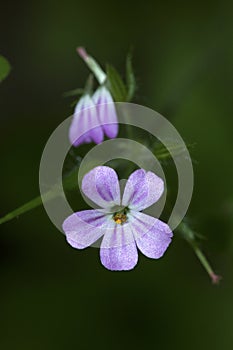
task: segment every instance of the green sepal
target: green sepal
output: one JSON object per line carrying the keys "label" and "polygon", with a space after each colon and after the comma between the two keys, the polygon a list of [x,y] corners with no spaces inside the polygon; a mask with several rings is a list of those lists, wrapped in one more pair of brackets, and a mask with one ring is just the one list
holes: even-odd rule
{"label": "green sepal", "polygon": [[63,97],[78,97],[69,105],[73,108],[78,102],[83,95],[87,93],[88,94],[92,94],[93,92],[93,82],[94,84],[93,77],[94,79],[93,74],[90,74],[88,77],[84,88],[79,88],[63,93]]}
{"label": "green sepal", "polygon": [[136,81],[133,69],[132,62],[132,54],[131,52],[127,55],[126,62],[126,78],[127,96],[127,101],[131,101],[133,99],[136,89]]}
{"label": "green sepal", "polygon": [[126,102],[127,100],[127,89],[122,79],[116,69],[111,65],[107,64],[106,68],[107,74],[107,84],[113,97],[116,102]]}
{"label": "green sepal", "polygon": [[63,93],[63,97],[70,97],[79,96],[83,94],[84,93],[84,89],[80,88],[76,88],[78,89],[74,89]]}

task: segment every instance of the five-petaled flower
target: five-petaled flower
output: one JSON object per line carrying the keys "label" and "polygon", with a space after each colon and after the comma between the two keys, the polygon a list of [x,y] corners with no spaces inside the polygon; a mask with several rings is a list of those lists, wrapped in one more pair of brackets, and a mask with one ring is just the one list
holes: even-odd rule
{"label": "five-petaled flower", "polygon": [[84,143],[88,143],[93,142],[97,144],[101,143],[104,138],[104,134],[110,138],[116,138],[118,131],[118,120],[114,103],[111,95],[107,88],[103,85],[104,86],[100,86],[92,96],[88,93],[84,94],[80,99],[75,108],[73,119],[70,127],[69,134],[69,138],[71,143],[76,147]]}
{"label": "five-petaled flower", "polygon": [[164,190],[164,183],[162,179],[150,171],[147,172],[143,169],[136,170],[130,176],[126,183],[123,195],[121,200],[120,187],[117,174],[112,168],[105,166],[98,166],[85,175],[82,182],[82,192],[102,209],[85,210],[73,214],[64,221],[63,227],[68,243],[75,248],[82,249],[91,245],[103,236],[100,248],[100,258],[103,265],[110,270],[130,270],[136,266],[138,259],[137,247],[147,257],[156,259],[162,257],[170,243],[173,234],[168,225],[158,219],[140,212],[159,200]]}

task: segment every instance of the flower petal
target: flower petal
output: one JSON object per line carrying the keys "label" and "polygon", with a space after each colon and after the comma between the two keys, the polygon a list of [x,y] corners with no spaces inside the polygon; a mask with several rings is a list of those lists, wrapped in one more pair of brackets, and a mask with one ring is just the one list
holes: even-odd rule
{"label": "flower petal", "polygon": [[143,169],[138,169],[131,174],[126,184],[123,196],[122,203],[123,206],[129,206],[131,209],[140,211],[150,206],[157,201],[161,196],[164,190],[164,183],[162,179],[153,173],[149,171],[147,172]]}
{"label": "flower petal", "polygon": [[82,190],[86,196],[99,206],[103,208],[110,208],[116,205],[120,205],[120,189],[119,184],[118,177],[116,173],[112,168],[105,166],[98,166],[93,169],[85,175],[82,181]]}
{"label": "flower petal", "polygon": [[94,94],[92,97],[93,101],[96,105],[100,122],[107,137],[111,138],[115,138],[117,136],[118,132],[118,120],[114,102],[109,91],[105,86],[101,86]]}
{"label": "flower petal", "polygon": [[84,136],[82,136],[84,127],[83,123],[82,112],[86,100],[84,95],[83,97],[81,97],[75,108],[75,109],[71,125],[69,131],[69,137],[70,143],[74,145],[74,146],[78,146],[80,144],[84,142]]}
{"label": "flower petal", "polygon": [[102,241],[100,249],[100,255],[101,263],[108,269],[114,271],[131,270],[136,266],[138,259],[138,254],[137,249],[131,229],[129,225],[125,224],[121,225],[115,224],[112,228],[107,230]]}
{"label": "flower petal", "polygon": [[77,249],[81,249],[85,248],[89,246],[99,239],[104,233],[106,229],[104,229],[107,224],[107,217],[103,211],[97,210],[85,210],[73,214],[66,219],[63,223],[63,229],[66,235],[67,240],[70,245]]}
{"label": "flower petal", "polygon": [[70,141],[74,146],[78,146],[83,143],[88,143],[93,142],[98,144],[102,142],[104,137],[103,130],[101,126],[96,108],[90,96],[87,94],[80,99],[75,108],[74,115],[70,128],[69,133],[69,137]]}
{"label": "flower petal", "polygon": [[131,211],[130,214],[133,218],[129,221],[132,228],[133,234],[136,241],[137,246],[142,253],[147,257],[157,259],[163,256],[171,241],[173,234],[171,230],[168,225],[158,219],[152,217],[143,213]]}
{"label": "flower petal", "polygon": [[90,98],[90,102],[89,106],[91,106],[83,111],[83,116],[85,123],[84,130],[88,132],[88,136],[91,138],[94,143],[98,144],[102,142],[104,138],[104,135],[102,127],[101,127],[99,119],[97,110],[92,100]]}

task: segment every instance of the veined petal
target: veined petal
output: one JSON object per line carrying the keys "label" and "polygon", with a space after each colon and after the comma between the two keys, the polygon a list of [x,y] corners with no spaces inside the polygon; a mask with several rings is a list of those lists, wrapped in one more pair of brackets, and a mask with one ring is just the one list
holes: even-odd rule
{"label": "veined petal", "polygon": [[86,97],[85,96],[81,97],[75,108],[75,109],[71,125],[69,131],[69,139],[72,145],[77,146],[84,142],[84,138],[83,133],[84,127],[82,115],[82,111],[85,106],[86,101]]}
{"label": "veined petal", "polygon": [[133,234],[136,241],[137,246],[142,253],[147,257],[157,259],[163,256],[171,241],[173,234],[171,230],[168,225],[158,219],[152,217],[143,213],[131,211],[130,214],[133,217],[130,221],[130,226],[131,224]]}
{"label": "veined petal", "polygon": [[62,226],[67,238],[68,243],[75,248],[80,249],[86,248],[92,244],[100,238],[105,232],[105,227],[108,221],[108,218],[104,212],[100,210],[85,210],[73,214],[64,221]]}
{"label": "veined petal", "polygon": [[78,114],[82,109],[87,107],[88,105],[89,99],[89,95],[84,94],[79,100],[75,107],[74,112],[74,116],[78,115]]}
{"label": "veined petal", "polygon": [[103,141],[104,136],[103,131],[101,126],[96,108],[90,96],[87,94],[80,99],[75,108],[74,115],[70,128],[69,133],[69,138],[72,145],[77,146],[83,143],[88,143],[92,141],[98,144]]}
{"label": "veined petal", "polygon": [[139,169],[132,173],[127,181],[124,192],[122,202],[122,206],[127,206],[131,209],[140,211],[150,206],[156,202],[161,196],[164,190],[164,183],[162,179],[153,173],[149,171],[147,172],[143,169]]}
{"label": "veined petal", "polygon": [[99,120],[97,110],[92,100],[90,98],[90,103],[89,105],[90,107],[83,110],[83,116],[82,116],[84,123],[84,137],[89,137],[94,143],[98,144],[102,142],[104,138],[104,133]]}
{"label": "veined petal", "polygon": [[118,132],[118,120],[116,111],[115,106],[109,90],[104,86],[99,87],[92,97],[93,101],[96,106],[98,113],[99,119],[105,133],[109,138],[114,138],[117,136]]}
{"label": "veined petal", "polygon": [[129,225],[125,224],[121,225],[115,224],[112,228],[107,230],[103,238],[100,249],[100,255],[101,263],[108,269],[114,271],[130,270],[134,268],[137,263],[138,259],[138,254],[137,249],[131,229]]}
{"label": "veined petal", "polygon": [[105,166],[98,166],[93,169],[85,175],[82,181],[82,190],[86,196],[99,206],[103,208],[110,208],[116,205],[120,205],[120,189],[119,184],[118,177],[116,173],[112,168]]}

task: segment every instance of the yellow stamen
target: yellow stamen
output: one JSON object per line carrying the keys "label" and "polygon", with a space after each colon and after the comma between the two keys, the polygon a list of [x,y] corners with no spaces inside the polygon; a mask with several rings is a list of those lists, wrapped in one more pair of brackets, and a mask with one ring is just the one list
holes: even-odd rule
{"label": "yellow stamen", "polygon": [[115,214],[113,218],[116,223],[119,224],[123,224],[125,221],[126,223],[127,217],[126,215],[121,213],[116,213],[118,214]]}

